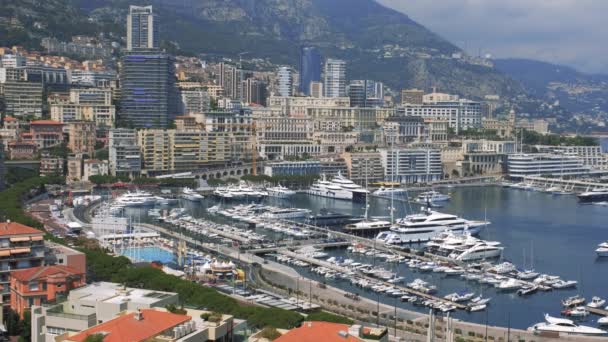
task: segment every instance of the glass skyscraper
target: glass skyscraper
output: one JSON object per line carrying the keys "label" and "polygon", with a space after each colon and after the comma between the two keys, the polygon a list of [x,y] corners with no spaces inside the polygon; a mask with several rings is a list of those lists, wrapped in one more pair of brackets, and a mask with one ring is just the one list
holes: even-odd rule
{"label": "glass skyscraper", "polygon": [[301,48],[300,71],[300,81],[299,88],[300,92],[307,96],[310,96],[310,86],[311,82],[317,82],[321,81],[321,70],[322,66],[321,55],[318,48],[310,46],[305,46]]}

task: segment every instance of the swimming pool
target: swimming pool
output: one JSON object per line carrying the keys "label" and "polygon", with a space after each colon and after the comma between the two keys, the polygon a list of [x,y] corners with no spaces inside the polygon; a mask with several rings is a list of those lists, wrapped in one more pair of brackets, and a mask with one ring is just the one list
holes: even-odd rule
{"label": "swimming pool", "polygon": [[120,251],[121,254],[136,262],[146,262],[159,261],[164,264],[176,261],[176,256],[172,252],[160,247],[131,247],[124,250]]}

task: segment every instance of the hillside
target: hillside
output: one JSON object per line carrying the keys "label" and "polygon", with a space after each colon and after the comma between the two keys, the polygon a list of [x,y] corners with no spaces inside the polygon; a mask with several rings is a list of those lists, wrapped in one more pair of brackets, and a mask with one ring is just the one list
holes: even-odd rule
{"label": "hillside", "polygon": [[[240,53],[246,58],[268,58],[274,62],[297,66],[299,47],[304,44],[318,45],[325,56],[343,58],[349,61],[348,77],[352,79],[367,78],[381,80],[394,89],[405,87],[431,88],[436,87],[440,90],[477,98],[487,94],[499,94],[509,98],[520,94],[524,91],[519,84],[492,68],[450,57],[460,49],[399,12],[384,7],[372,0],[153,0],[149,1],[125,0],[48,0],[43,2],[31,0],[21,0],[10,9],[24,24],[24,33],[35,39],[47,34],[67,38],[82,25],[82,33],[110,31],[123,35],[125,19],[129,4],[153,4],[160,15],[162,39],[176,42],[182,51],[211,55],[235,57]],[[32,27],[32,17],[45,23],[47,29],[39,30]],[[0,10],[11,6],[11,0],[1,0]],[[6,44],[7,40],[0,33],[0,43]]]}

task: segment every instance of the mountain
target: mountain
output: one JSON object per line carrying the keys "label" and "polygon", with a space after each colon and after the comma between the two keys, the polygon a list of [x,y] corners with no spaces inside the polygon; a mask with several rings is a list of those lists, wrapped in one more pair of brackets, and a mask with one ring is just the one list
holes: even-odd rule
{"label": "mountain", "polygon": [[575,113],[589,113],[608,112],[608,75],[597,75],[584,73],[570,67],[533,60],[523,59],[500,59],[495,61],[496,68],[521,83],[528,93],[536,97],[552,102],[558,101],[561,107]]}
{"label": "mountain", "polygon": [[[366,78],[380,80],[396,90],[406,87],[429,88],[436,87],[440,90],[480,99],[488,93],[510,97],[523,94],[523,89],[519,84],[495,69],[474,62],[469,58],[452,58],[453,53],[461,53],[460,49],[403,14],[383,6],[372,0],[152,0],[148,1],[130,0],[20,0],[19,3],[47,4],[38,10],[33,5],[30,12],[19,12],[19,6],[13,6],[19,17],[27,18],[33,13],[41,20],[54,20],[56,14],[70,13],[72,21],[109,29],[124,35],[125,18],[129,4],[152,4],[160,15],[162,38],[167,41],[175,41],[182,51],[227,57],[266,58],[275,63],[298,65],[299,47],[304,44],[318,45],[325,57],[343,58],[348,61],[348,79]],[[65,36],[63,32],[46,30],[46,33]],[[28,35],[41,35],[35,30],[29,30]],[[7,2],[10,7],[11,0],[0,0],[0,4]]]}

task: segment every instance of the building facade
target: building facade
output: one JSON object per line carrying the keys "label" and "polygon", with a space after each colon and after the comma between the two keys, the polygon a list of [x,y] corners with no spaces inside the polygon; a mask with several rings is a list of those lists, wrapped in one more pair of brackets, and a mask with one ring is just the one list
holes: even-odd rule
{"label": "building facade", "polygon": [[306,96],[311,96],[311,82],[321,82],[321,77],[322,59],[318,48],[311,46],[302,46],[300,53],[300,78],[299,91]]}
{"label": "building facade", "polygon": [[380,150],[382,157],[382,163],[385,173],[385,180],[407,184],[420,183],[428,183],[441,180],[443,173],[440,150],[436,149],[416,148],[397,148],[395,149],[386,149]]}
{"label": "building facade", "polygon": [[549,177],[578,177],[588,175],[591,170],[590,166],[585,165],[583,158],[576,156],[564,154],[536,153],[538,154],[510,154],[508,157],[508,174],[511,179],[521,179],[526,176]]}
{"label": "building facade", "polygon": [[324,71],[324,93],[326,97],[343,97],[347,96],[346,89],[346,62],[342,60],[334,59],[328,59],[325,64]]}
{"label": "building facade", "polygon": [[78,89],[70,89],[70,93],[69,100],[59,96],[49,98],[49,103],[51,119],[58,122],[67,123],[75,121],[89,121],[94,122],[95,126],[108,128],[113,127],[116,113],[115,107],[112,103],[112,93],[110,89],[98,88],[86,88]]}
{"label": "building facade", "polygon": [[86,121],[81,121],[79,122],[71,122],[68,124],[69,132],[68,148],[74,153],[85,153],[92,157],[95,151],[96,135],[96,126],[94,122]]}
{"label": "building facade", "polygon": [[[422,104],[406,104],[397,108],[397,116],[419,116],[425,119],[429,119],[443,121],[447,121],[450,127],[457,133],[462,130],[477,128],[481,128],[481,107],[479,102],[461,99],[450,102],[446,101],[436,102],[426,102]],[[442,97],[437,98],[442,99]]]}
{"label": "building facade", "polygon": [[109,156],[109,165],[110,173],[115,176],[125,175],[131,177],[138,176],[141,172],[141,153],[140,148],[137,143],[138,140],[136,131],[131,129],[117,128],[119,129],[111,129],[108,136]]}
{"label": "building facade", "polygon": [[284,97],[288,97],[293,96],[293,76],[291,71],[289,67],[283,67],[278,68],[277,75],[277,84],[278,82],[277,89],[278,95]]}
{"label": "building facade", "polygon": [[153,10],[153,6],[130,6],[127,18],[127,50],[144,49],[159,49],[159,30],[157,17]]}

